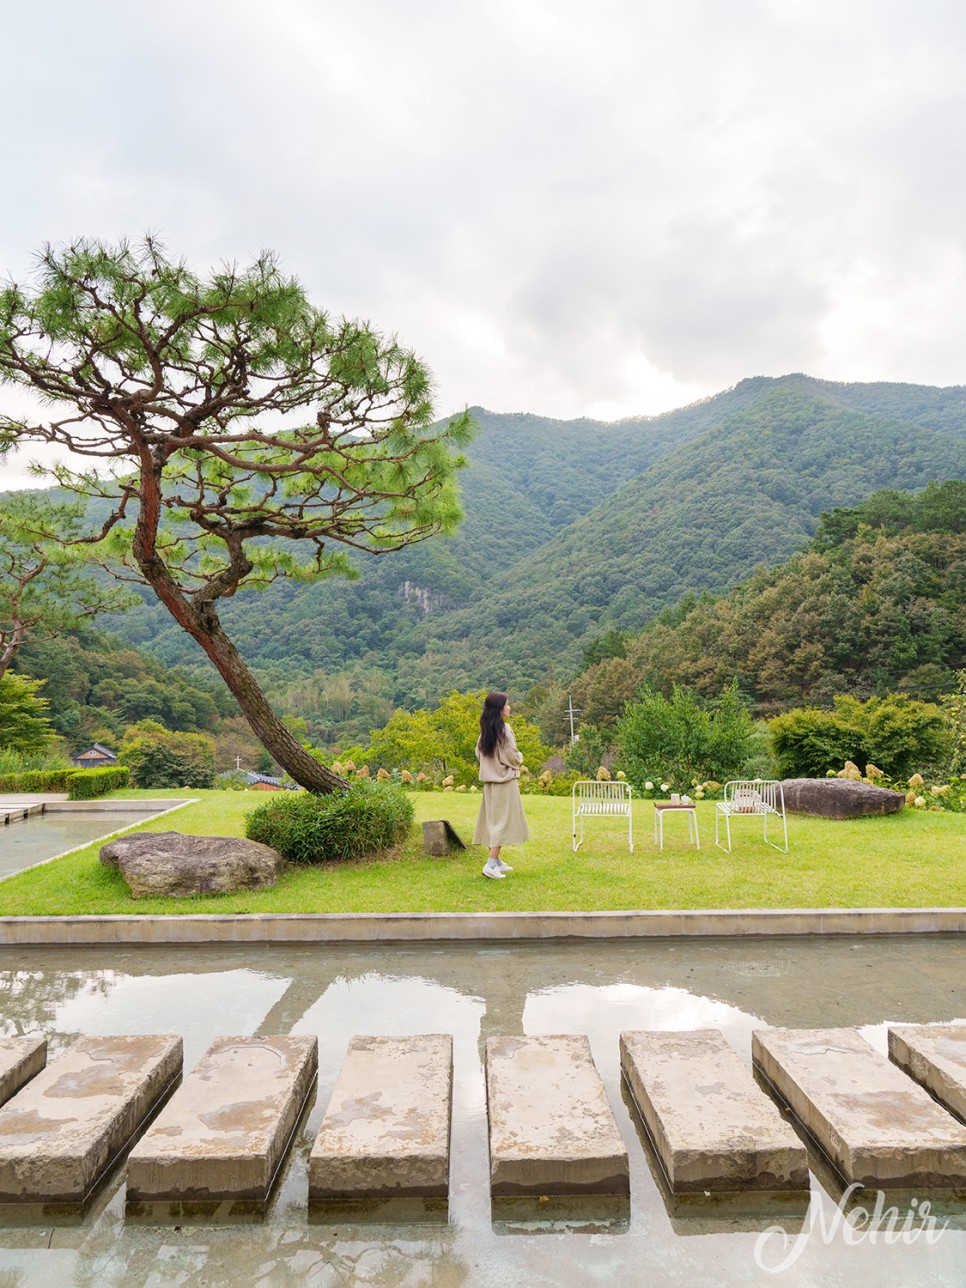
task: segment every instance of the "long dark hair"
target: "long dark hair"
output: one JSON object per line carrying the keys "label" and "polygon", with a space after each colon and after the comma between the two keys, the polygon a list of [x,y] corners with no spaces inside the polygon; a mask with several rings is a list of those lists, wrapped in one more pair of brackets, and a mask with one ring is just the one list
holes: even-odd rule
{"label": "long dark hair", "polygon": [[506,741],[506,726],[502,712],[508,701],[508,694],[499,692],[489,692],[486,697],[480,719],[480,748],[484,755],[492,755],[498,746]]}

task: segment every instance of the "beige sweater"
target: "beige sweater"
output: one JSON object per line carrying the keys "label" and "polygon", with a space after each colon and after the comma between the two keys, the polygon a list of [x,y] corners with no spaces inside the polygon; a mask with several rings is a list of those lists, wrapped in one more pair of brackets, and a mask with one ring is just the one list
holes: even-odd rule
{"label": "beige sweater", "polygon": [[519,777],[524,757],[517,747],[514,735],[510,725],[504,725],[506,736],[505,741],[497,746],[492,754],[488,756],[482,754],[479,739],[476,746],[476,755],[480,763],[479,778],[484,783],[503,783]]}

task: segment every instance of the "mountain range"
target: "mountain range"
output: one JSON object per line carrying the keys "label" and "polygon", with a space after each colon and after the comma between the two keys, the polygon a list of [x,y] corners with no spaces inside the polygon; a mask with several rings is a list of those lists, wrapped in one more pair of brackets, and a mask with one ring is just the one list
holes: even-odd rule
{"label": "mountain range", "polygon": [[[809,541],[824,510],[855,504],[879,488],[919,489],[932,479],[966,478],[966,389],[893,384],[842,384],[796,375],[751,378],[707,400],[666,414],[607,423],[472,410],[478,431],[461,478],[465,520],[455,535],[393,554],[357,558],[358,580],[275,584],[263,593],[241,593],[221,610],[227,629],[282,709],[300,710],[292,686],[321,688],[341,680],[351,693],[378,688],[390,705],[431,705],[448,690],[498,686],[520,694],[552,674],[565,679],[577,669],[586,646],[608,629],[635,633],[687,595],[725,592],[760,566],[778,564]],[[146,604],[106,623],[113,631],[171,664],[205,665],[196,646],[155,603]]]}

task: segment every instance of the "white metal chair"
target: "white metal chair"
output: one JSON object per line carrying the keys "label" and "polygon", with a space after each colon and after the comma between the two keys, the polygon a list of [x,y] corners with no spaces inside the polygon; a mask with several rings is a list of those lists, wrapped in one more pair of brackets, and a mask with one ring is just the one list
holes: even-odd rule
{"label": "white metal chair", "polygon": [[[732,817],[763,817],[764,841],[777,849],[788,851],[787,823],[782,786],[778,780],[734,780],[725,783],[723,800],[715,804],[715,844],[721,848],[731,852],[730,821]],[[780,819],[783,831],[784,846],[779,845],[768,837],[769,818]],[[725,823],[727,846],[721,846],[719,839],[719,824],[722,818]]]}
{"label": "white metal chair", "polygon": [[572,786],[572,816],[573,850],[577,851],[584,838],[583,829],[585,817],[626,817],[628,826],[628,840],[630,851],[633,852],[632,824],[632,793],[630,785],[623,781],[580,780]]}

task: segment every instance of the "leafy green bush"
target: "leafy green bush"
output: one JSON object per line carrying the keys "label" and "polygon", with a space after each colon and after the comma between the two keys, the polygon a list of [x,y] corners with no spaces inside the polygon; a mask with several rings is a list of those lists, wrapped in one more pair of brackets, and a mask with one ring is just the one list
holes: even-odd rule
{"label": "leafy green bush", "polygon": [[864,741],[859,731],[833,711],[797,708],[787,712],[768,722],[780,777],[824,777],[829,770],[849,760],[864,765],[872,758],[864,751]]}
{"label": "leafy green bush", "polygon": [[927,783],[921,775],[914,775],[906,785],[885,780],[882,785],[891,787],[895,790],[906,790],[906,803],[910,808],[935,812],[951,812],[962,813],[966,812],[966,777],[955,775],[945,782]]}
{"label": "leafy green bush", "polygon": [[836,696],[833,711],[801,708],[787,712],[768,723],[780,774],[784,777],[820,777],[848,760],[861,766],[873,763],[892,778],[906,778],[919,768],[928,772],[946,761],[950,750],[951,733],[939,707],[893,693],[884,698],[872,698],[864,703],[850,696]]}
{"label": "leafy green bush", "polygon": [[108,768],[90,769],[60,768],[25,771],[18,773],[0,774],[0,792],[43,792],[68,793],[70,800],[91,799],[128,786],[130,773],[125,766],[113,766]]}
{"label": "leafy green bush", "polygon": [[171,732],[155,721],[143,720],[126,731],[121,747],[125,763],[130,767],[131,781],[138,788],[158,789],[169,788],[211,788],[214,780],[214,741],[203,734]]}
{"label": "leafy green bush", "polygon": [[954,775],[961,775],[966,768],[966,668],[956,672],[957,687],[955,691],[944,696],[941,700],[941,704],[950,734],[950,756],[949,771]]}
{"label": "leafy green bush", "polygon": [[402,790],[387,783],[356,783],[347,791],[322,795],[310,793],[285,793],[274,796],[248,814],[246,820],[246,837],[272,846],[292,863],[316,863],[360,857],[384,850],[405,840],[413,823],[414,814],[411,802]]}
{"label": "leafy green bush", "polygon": [[68,775],[67,789],[70,800],[85,800],[103,796],[114,790],[125,788],[129,783],[129,770],[126,766],[117,765],[109,767],[75,770]]}
{"label": "leafy green bush", "polygon": [[567,770],[575,774],[575,779],[593,778],[599,766],[609,759],[612,751],[601,732],[597,727],[589,723],[580,723],[577,739],[568,746],[564,754],[564,759]]}
{"label": "leafy green bush", "polygon": [[749,757],[755,749],[755,733],[753,721],[734,683],[725,689],[716,703],[702,699],[692,690],[673,684],[670,698],[645,687],[638,702],[628,705],[617,727],[621,764],[636,791],[646,791],[645,782],[667,782],[674,790],[690,791],[693,783],[712,779],[721,781],[740,776]]}
{"label": "leafy green bush", "polygon": [[[478,782],[478,765],[475,755],[480,713],[485,694],[483,690],[464,693],[450,692],[434,710],[421,709],[411,712],[397,709],[384,728],[372,731],[369,748],[349,748],[342,751],[338,761],[344,765],[350,760],[358,767],[368,764],[374,776],[379,768],[407,770],[415,777],[421,772],[438,781],[453,777],[455,785],[469,786]],[[548,759],[551,750],[542,743],[539,729],[514,711],[510,721],[518,747],[533,772]]]}
{"label": "leafy green bush", "polygon": [[68,781],[76,771],[69,768],[56,768],[58,769],[37,770],[0,774],[0,791],[9,792],[54,792],[60,793],[68,791]]}

